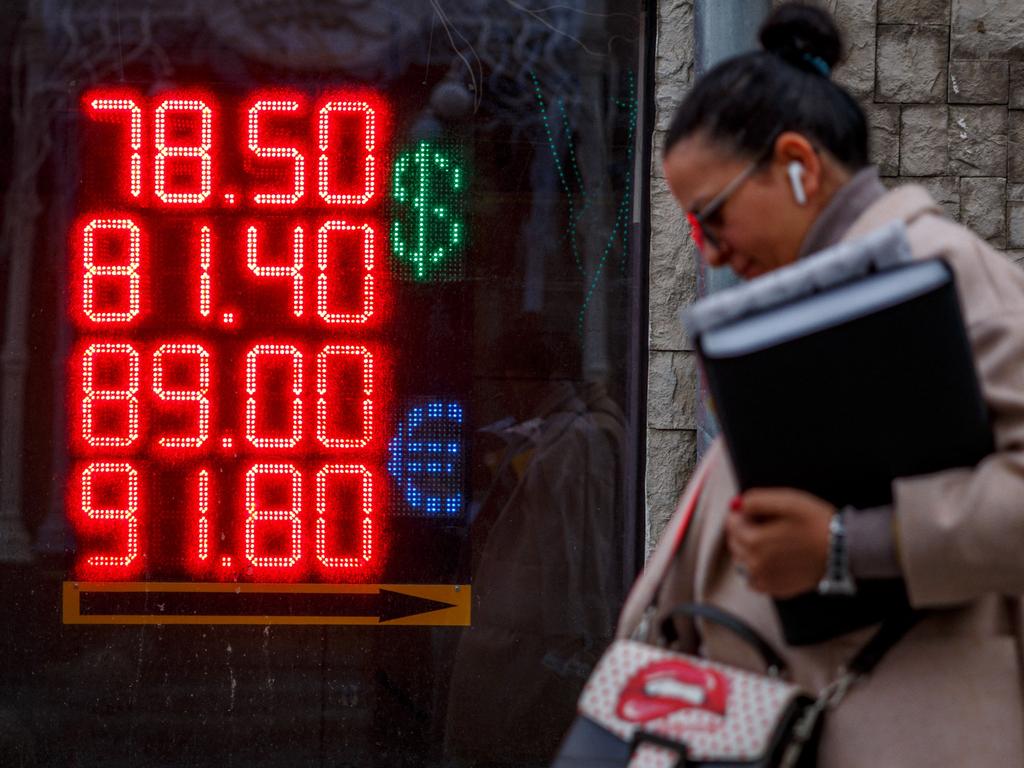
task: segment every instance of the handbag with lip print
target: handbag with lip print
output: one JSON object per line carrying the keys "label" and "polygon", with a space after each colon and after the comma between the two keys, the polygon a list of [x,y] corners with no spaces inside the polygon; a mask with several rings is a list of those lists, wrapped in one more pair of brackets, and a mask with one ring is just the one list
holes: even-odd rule
{"label": "handbag with lip print", "polygon": [[[851,685],[872,670],[886,652],[912,627],[918,617],[913,613],[888,619],[846,666],[845,671],[814,698],[783,678],[787,665],[766,640],[739,618],[712,605],[687,603],[677,606],[660,622],[660,636],[666,644],[676,638],[674,619],[681,615],[721,624],[756,649],[770,674],[763,675],[635,640],[616,640],[604,654],[581,694],[577,717],[562,742],[551,768],[811,768],[817,764],[817,747],[826,710],[839,704]],[[688,500],[674,546],[676,556],[682,546],[709,468],[705,468]],[[658,589],[645,614],[644,625],[657,608]]]}
{"label": "handbag with lip print", "polygon": [[769,676],[632,640],[618,640],[606,651],[580,696],[578,716],[563,741],[551,768],[813,768],[817,763],[817,747],[825,712],[838,704],[856,681],[871,671],[889,649],[916,623],[917,615],[886,621],[846,667],[844,672],[814,699],[784,679],[785,663],[755,631],[733,615],[709,605],[681,604],[663,620],[663,637],[676,615],[690,615],[723,625],[754,646],[765,660]]}
{"label": "handbag with lip print", "polygon": [[564,741],[553,768],[607,767],[638,768],[672,768],[676,766],[732,766],[805,768],[815,765],[823,704],[804,694],[798,687],[779,678],[786,665],[765,642],[737,618],[711,606],[685,604],[671,615],[686,614],[713,621],[733,630],[759,650],[772,675],[765,676],[632,640],[618,640],[608,649],[586,685],[579,702],[579,715]]}

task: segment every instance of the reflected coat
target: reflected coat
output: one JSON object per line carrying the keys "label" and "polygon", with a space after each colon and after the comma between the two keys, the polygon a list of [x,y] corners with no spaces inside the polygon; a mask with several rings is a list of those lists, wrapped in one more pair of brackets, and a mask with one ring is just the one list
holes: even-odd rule
{"label": "reflected coat", "polygon": [[545,761],[554,751],[572,717],[581,687],[613,632],[616,594],[622,595],[615,541],[621,527],[617,517],[621,499],[620,466],[625,436],[622,412],[599,384],[579,387],[557,382],[536,417],[514,427],[529,437],[511,449],[517,456],[511,464],[515,482],[484,541],[473,544],[483,549],[473,576],[473,624],[460,638],[451,684],[446,743],[449,753],[477,764]]}

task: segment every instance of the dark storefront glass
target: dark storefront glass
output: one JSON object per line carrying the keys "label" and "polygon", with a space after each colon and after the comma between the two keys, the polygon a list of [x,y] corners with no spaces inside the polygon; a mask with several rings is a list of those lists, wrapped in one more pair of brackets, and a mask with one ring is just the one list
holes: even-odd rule
{"label": "dark storefront glass", "polygon": [[9,27],[0,39],[3,83],[2,383],[0,765],[207,766],[256,765],[427,766],[543,766],[573,715],[577,694],[605,645],[637,565],[645,329],[643,213],[646,13],[640,1],[391,0],[160,2],[51,0],[6,6]]}

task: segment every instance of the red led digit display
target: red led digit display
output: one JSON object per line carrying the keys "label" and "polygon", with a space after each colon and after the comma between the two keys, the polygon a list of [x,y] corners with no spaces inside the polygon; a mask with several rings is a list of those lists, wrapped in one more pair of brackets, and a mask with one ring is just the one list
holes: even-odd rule
{"label": "red led digit display", "polygon": [[259,205],[294,205],[302,199],[305,193],[305,157],[294,147],[263,146],[260,141],[260,113],[273,113],[278,112],[297,113],[302,103],[296,99],[262,99],[255,102],[248,110],[248,146],[253,155],[264,158],[291,158],[294,173],[292,189],[286,193],[278,193],[260,192],[253,195],[253,201]]}
{"label": "red led digit display", "polygon": [[82,174],[70,244],[69,313],[76,337],[67,364],[71,465],[66,504],[77,535],[76,577],[108,581],[158,579],[333,582],[378,578],[387,554],[387,437],[394,323],[401,316],[380,263],[388,230],[382,202],[387,185],[389,109],[386,100],[371,91],[338,89],[314,95],[278,89],[231,95],[184,88],[153,93],[99,86],[82,95],[80,144]]}
{"label": "red led digit display", "polygon": [[[154,145],[156,152],[153,171],[155,194],[164,203],[176,205],[198,205],[209,199],[212,193],[213,158],[210,152],[213,145],[213,110],[207,100],[196,98],[163,98],[154,110]],[[183,144],[167,144],[170,139],[168,125],[176,114],[189,116],[195,125],[193,143]],[[181,186],[190,188],[170,191],[175,170],[188,168],[192,182]],[[186,158],[194,160],[186,166]]]}

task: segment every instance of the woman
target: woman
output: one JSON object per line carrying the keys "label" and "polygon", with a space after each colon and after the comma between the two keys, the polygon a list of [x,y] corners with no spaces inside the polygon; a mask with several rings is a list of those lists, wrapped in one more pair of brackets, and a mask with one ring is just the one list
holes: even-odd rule
{"label": "woman", "polygon": [[[667,137],[664,168],[672,192],[689,217],[700,251],[711,266],[728,266],[743,278],[753,278],[838,242],[856,238],[896,219],[906,222],[915,258],[943,257],[952,266],[985,398],[992,415],[997,451],[976,467],[895,480],[892,506],[842,515],[853,579],[903,578],[912,605],[927,613],[827,717],[819,761],[826,768],[876,766],[1024,766],[1021,598],[1024,576],[1024,274],[970,232],[948,220],[924,190],[910,186],[887,192],[868,163],[866,119],[854,100],[829,78],[842,47],[833,20],[819,9],[789,3],[777,9],[760,32],[763,49],[720,64],[698,83],[677,112]],[[789,662],[792,677],[810,691],[820,691],[875,631],[865,628],[816,645],[785,646],[771,600],[814,591],[827,572],[833,505],[794,489],[752,489],[740,495],[721,441],[710,449],[695,477],[705,476],[698,503],[678,558],[671,555],[682,523],[677,513],[622,612],[619,635],[635,631],[645,607],[656,598],[660,612],[686,601],[708,602],[741,616],[771,642]],[[715,625],[679,621],[680,649],[756,670],[761,662],[746,645]]]}

